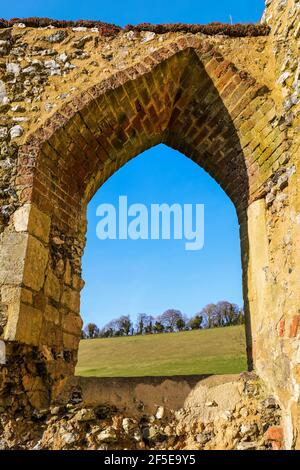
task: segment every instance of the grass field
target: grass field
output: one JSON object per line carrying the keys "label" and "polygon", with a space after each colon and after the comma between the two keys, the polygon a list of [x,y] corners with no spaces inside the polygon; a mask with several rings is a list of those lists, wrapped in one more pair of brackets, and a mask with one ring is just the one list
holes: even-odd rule
{"label": "grass field", "polygon": [[103,339],[81,340],[79,351],[79,359],[75,375],[87,376],[108,377],[160,376],[203,374],[232,374],[247,370],[245,350],[245,337],[243,325],[225,328],[168,334]]}

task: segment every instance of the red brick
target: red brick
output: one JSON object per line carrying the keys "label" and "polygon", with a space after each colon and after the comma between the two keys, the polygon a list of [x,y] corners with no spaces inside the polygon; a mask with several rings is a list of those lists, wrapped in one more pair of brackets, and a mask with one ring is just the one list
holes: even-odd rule
{"label": "red brick", "polygon": [[280,337],[283,337],[285,333],[285,320],[283,319],[279,322],[278,333]]}
{"label": "red brick", "polygon": [[297,336],[298,332],[298,330],[300,322],[300,315],[297,315],[293,317],[290,327],[290,338],[293,338]]}
{"label": "red brick", "polygon": [[279,426],[273,426],[269,428],[265,434],[265,438],[270,441],[275,441],[282,442],[284,437],[283,432],[283,428]]}
{"label": "red brick", "polygon": [[25,188],[27,189],[23,189],[22,193],[21,191],[20,202],[23,203],[27,203],[31,201],[33,191],[32,188]]}
{"label": "red brick", "polygon": [[281,441],[272,441],[272,449],[276,451],[281,450],[283,449],[283,445]]}
{"label": "red brick", "polygon": [[207,73],[211,75],[213,71],[217,70],[218,69],[220,64],[219,63],[215,58],[212,58],[206,65],[206,69]]}
{"label": "red brick", "polygon": [[33,176],[32,174],[28,174],[26,175],[17,177],[15,182],[17,186],[27,186],[32,185],[33,181]]}

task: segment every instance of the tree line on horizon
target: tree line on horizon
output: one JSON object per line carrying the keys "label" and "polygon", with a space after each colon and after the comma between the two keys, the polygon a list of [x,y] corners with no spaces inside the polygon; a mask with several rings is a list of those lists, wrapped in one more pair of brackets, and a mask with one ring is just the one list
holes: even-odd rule
{"label": "tree line on horizon", "polygon": [[94,323],[88,323],[82,332],[82,339],[107,338],[129,336],[172,333],[184,331],[217,328],[245,324],[244,310],[235,304],[227,301],[221,301],[216,304],[211,303],[204,307],[201,311],[190,318],[183,314],[180,310],[172,309],[167,310],[162,314],[157,317],[143,313],[139,314],[135,326],[128,314],[112,320],[102,328],[100,328]]}

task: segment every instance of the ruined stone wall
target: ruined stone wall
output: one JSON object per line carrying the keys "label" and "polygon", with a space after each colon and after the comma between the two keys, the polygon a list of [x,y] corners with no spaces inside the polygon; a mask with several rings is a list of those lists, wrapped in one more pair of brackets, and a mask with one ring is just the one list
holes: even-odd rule
{"label": "ruined stone wall", "polygon": [[299,1],[273,1],[267,4],[265,20],[271,27],[270,36],[254,34],[246,37],[185,32],[117,31],[111,36],[101,36],[97,27],[32,28],[20,23],[0,30],[0,132],[1,148],[0,171],[0,288],[0,350],[2,403],[17,407],[28,402],[38,408],[45,406],[55,397],[61,381],[74,372],[82,323],[80,316],[81,258],[85,243],[87,203],[104,181],[130,159],[156,144],[163,143],[182,152],[209,172],[223,188],[235,204],[240,222],[249,361],[279,400],[284,413],[286,447],[299,446],[297,439],[299,400],[299,228],[300,201],[299,190]]}
{"label": "ruined stone wall", "polygon": [[[274,164],[274,175],[267,183],[266,205],[260,209],[266,221],[266,231],[261,237],[265,244],[265,278],[260,287],[263,292],[265,314],[259,318],[254,314],[254,323],[256,354],[256,368],[259,374],[264,375],[268,384],[277,394],[286,412],[285,418],[286,444],[288,448],[294,444],[299,449],[299,410],[299,373],[300,351],[299,345],[300,303],[299,285],[300,281],[299,269],[300,261],[300,201],[299,197],[300,111],[300,1],[268,0],[264,19],[271,27],[270,46],[270,60],[274,68],[274,84],[276,88],[278,108],[276,119],[280,128],[284,126],[287,130],[288,143],[286,151],[282,152],[281,159]],[[269,366],[266,365],[266,356],[269,356]]]}
{"label": "ruined stone wall", "polygon": [[132,449],[177,450],[257,450],[282,449],[283,433],[280,424],[281,414],[277,403],[267,392],[257,377],[251,373],[241,376],[191,377],[163,378],[115,379],[113,385],[120,388],[116,391],[111,390],[112,385],[108,379],[101,379],[101,390],[95,379],[73,379],[69,385],[67,398],[49,408],[18,416],[18,421],[13,414],[4,413],[0,414],[0,449],[69,450],[81,449],[98,450]]}

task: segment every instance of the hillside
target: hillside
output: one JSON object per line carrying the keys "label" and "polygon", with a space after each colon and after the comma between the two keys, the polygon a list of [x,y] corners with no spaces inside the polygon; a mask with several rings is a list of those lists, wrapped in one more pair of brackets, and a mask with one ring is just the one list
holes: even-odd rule
{"label": "hillside", "polygon": [[140,336],[104,339],[82,340],[79,349],[79,360],[76,369],[76,375],[106,377],[154,376],[167,375],[217,374],[238,373],[247,369],[244,325],[224,328],[158,335]]}

